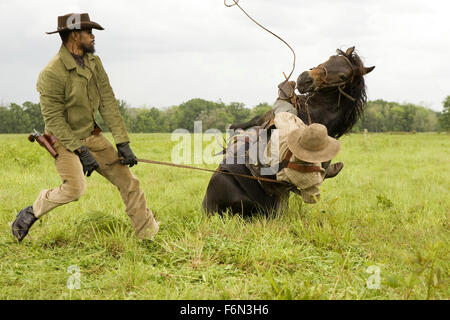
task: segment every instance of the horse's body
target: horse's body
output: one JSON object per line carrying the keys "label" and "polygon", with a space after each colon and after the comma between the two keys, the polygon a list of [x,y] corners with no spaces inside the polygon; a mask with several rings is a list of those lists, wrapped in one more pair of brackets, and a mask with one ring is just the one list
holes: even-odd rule
{"label": "horse's body", "polygon": [[[208,213],[217,212],[222,213],[228,209],[234,213],[240,213],[246,216],[252,216],[260,213],[265,214],[278,211],[283,202],[290,191],[286,192],[284,197],[279,195],[269,196],[265,192],[258,181],[236,176],[226,175],[218,173],[214,173],[209,183],[203,202],[203,207]],[[244,164],[220,164],[221,171],[225,171],[247,175],[251,175],[249,169]]]}
{"label": "horse's body", "polygon": [[[357,54],[353,52],[354,48],[350,48],[344,53],[338,49],[338,55],[330,57],[328,61],[309,71],[302,72],[297,81],[297,88],[302,94],[297,96],[300,108],[294,113],[308,125],[308,116],[306,107],[306,101],[312,122],[322,124],[327,127],[329,136],[338,138],[350,131],[363,112],[366,102],[364,75],[372,71],[374,67],[366,69]],[[243,178],[215,173],[210,180],[203,203],[204,209],[208,212],[224,212],[228,207],[232,212],[250,216],[257,211],[267,212],[278,209],[285,195],[271,197],[265,194],[259,183],[253,180],[242,182]],[[246,129],[251,127],[258,126],[273,117],[274,109],[261,116],[258,116],[246,123],[231,125],[231,129]],[[221,165],[221,170],[251,174],[244,164],[236,164],[226,166]]]}

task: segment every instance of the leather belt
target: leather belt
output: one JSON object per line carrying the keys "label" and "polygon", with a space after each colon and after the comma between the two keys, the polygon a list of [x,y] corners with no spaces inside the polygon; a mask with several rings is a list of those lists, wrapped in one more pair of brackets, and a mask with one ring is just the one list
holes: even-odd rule
{"label": "leather belt", "polygon": [[289,168],[302,173],[320,172],[322,171],[322,167],[316,166],[311,166],[299,165],[292,163],[288,163],[287,168]]}
{"label": "leather belt", "polygon": [[289,168],[302,173],[319,172],[323,170],[321,166],[312,166],[295,164],[289,161],[293,154],[291,150],[289,148],[284,159],[280,164],[280,171],[284,169],[285,168]]}

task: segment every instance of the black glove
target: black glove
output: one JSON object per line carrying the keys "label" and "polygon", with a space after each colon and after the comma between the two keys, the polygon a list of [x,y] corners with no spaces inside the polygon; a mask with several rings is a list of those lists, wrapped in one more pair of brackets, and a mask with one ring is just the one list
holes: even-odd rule
{"label": "black glove", "polygon": [[126,142],[122,143],[116,144],[118,151],[119,159],[120,157],[124,158],[120,160],[120,163],[124,165],[129,165],[129,167],[132,167],[138,163],[137,159],[135,155],[131,149],[129,145],[129,142]]}
{"label": "black glove", "polygon": [[93,171],[97,169],[99,165],[95,159],[89,151],[86,146],[83,146],[73,152],[77,155],[78,155],[83,166],[83,172],[89,177]]}

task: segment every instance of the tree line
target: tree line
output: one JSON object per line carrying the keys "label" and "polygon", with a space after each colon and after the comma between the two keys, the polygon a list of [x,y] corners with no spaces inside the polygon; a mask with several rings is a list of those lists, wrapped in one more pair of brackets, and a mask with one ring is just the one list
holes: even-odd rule
{"label": "tree line", "polygon": [[[221,101],[215,102],[196,98],[172,107],[162,108],[132,108],[123,100],[118,100],[119,110],[129,131],[135,133],[171,132],[176,129],[181,128],[187,129],[192,132],[194,125],[194,121],[202,121],[203,130],[214,128],[224,131],[228,124],[247,121],[257,115],[261,115],[273,107],[267,103],[261,103],[251,108],[246,108],[243,103],[233,102],[227,104]],[[418,105],[410,104],[402,104],[381,100],[369,101],[363,116],[357,123],[353,129],[354,132],[361,132],[365,129],[371,132],[406,131],[426,132],[431,131],[450,131],[450,95],[443,103],[443,112],[436,112]],[[41,132],[45,129],[39,103],[25,102],[21,106],[15,103],[11,103],[6,106],[0,106],[0,133],[29,133],[34,129]],[[102,118],[98,115],[97,120],[100,126],[107,132],[108,129]]]}

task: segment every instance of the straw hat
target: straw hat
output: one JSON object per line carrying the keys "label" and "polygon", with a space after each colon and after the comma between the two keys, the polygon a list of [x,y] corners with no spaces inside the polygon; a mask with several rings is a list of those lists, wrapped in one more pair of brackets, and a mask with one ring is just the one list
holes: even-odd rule
{"label": "straw hat", "polygon": [[287,138],[287,144],[294,156],[301,160],[313,163],[320,162],[324,162],[332,159],[339,153],[341,145],[339,141],[328,136],[327,128],[323,125],[317,123],[313,123],[305,128],[296,129],[289,134]]}
{"label": "straw hat", "polygon": [[90,20],[88,13],[72,13],[62,16],[58,16],[57,22],[58,26],[56,31],[46,32],[47,34],[51,34],[64,31],[71,30],[69,31],[75,30],[92,29],[105,30],[102,26],[97,23]]}

